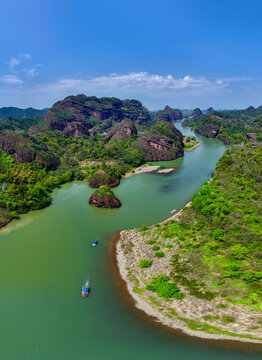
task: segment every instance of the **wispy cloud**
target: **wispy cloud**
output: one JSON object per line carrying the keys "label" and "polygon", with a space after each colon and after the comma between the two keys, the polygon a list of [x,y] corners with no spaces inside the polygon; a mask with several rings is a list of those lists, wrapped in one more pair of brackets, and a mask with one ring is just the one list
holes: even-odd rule
{"label": "wispy cloud", "polygon": [[[108,75],[93,77],[85,77],[77,76],[59,79],[56,81],[48,83],[39,83],[33,86],[31,81],[26,82],[37,75],[38,69],[37,65],[23,69],[23,74],[27,76],[22,78],[22,72],[18,72],[0,77],[0,81],[9,84],[9,90],[3,86],[0,87],[0,91],[8,100],[17,98],[29,106],[51,106],[54,102],[67,96],[82,93],[89,95],[104,96],[114,96],[120,98],[135,98],[139,99],[152,109],[159,108],[167,103],[174,104],[193,104],[196,106],[206,103],[207,105],[219,103],[223,99],[228,99],[235,93],[236,89],[241,87],[241,92],[245,91],[249,80],[254,81],[254,79],[243,77],[215,77],[211,78],[202,76],[198,77],[187,75],[180,77],[176,77],[173,75],[150,74],[146,72],[134,72],[126,74],[121,74],[113,73]],[[10,85],[13,85],[11,91]],[[1,98],[3,102],[2,94]]]}
{"label": "wispy cloud", "polygon": [[90,93],[108,93],[113,95],[132,96],[141,94],[145,94],[152,96],[169,96],[178,94],[203,95],[217,95],[224,89],[229,86],[232,82],[247,80],[247,78],[224,78],[211,80],[204,77],[193,77],[189,75],[180,78],[176,78],[172,75],[166,75],[150,74],[146,72],[134,72],[127,74],[117,74],[115,73],[104,76],[95,77],[86,79],[82,78],[65,78],[52,83],[39,85],[36,90],[43,92],[52,92],[57,94],[81,92]]}
{"label": "wispy cloud", "polygon": [[11,57],[8,63],[7,63],[9,67],[9,70],[12,71],[13,71],[13,70],[16,66],[20,64],[20,60],[18,58],[12,57]]}
{"label": "wispy cloud", "polygon": [[38,75],[37,69],[34,67],[33,68],[25,69],[24,70],[25,72],[28,77],[34,77]]}
{"label": "wispy cloud", "polygon": [[10,71],[13,71],[22,61],[26,61],[30,59],[31,59],[31,55],[27,53],[23,54],[20,54],[16,57],[11,57],[7,63]]}
{"label": "wispy cloud", "polygon": [[218,78],[217,81],[218,84],[227,84],[231,83],[250,81],[254,79],[250,77],[228,77],[226,78]]}
{"label": "wispy cloud", "polygon": [[5,75],[0,79],[4,82],[11,85],[20,85],[24,82],[15,75]]}

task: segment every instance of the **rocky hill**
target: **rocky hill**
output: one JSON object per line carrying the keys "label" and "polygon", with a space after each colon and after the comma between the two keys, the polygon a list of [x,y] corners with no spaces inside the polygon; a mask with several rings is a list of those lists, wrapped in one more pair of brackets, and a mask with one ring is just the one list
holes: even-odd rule
{"label": "rocky hill", "polygon": [[136,136],[137,134],[137,130],[135,125],[132,121],[128,120],[124,120],[117,124],[115,125],[106,136],[104,140],[106,142],[111,141],[124,140],[131,136]]}
{"label": "rocky hill", "polygon": [[202,110],[201,112],[200,108],[195,108],[193,112],[192,113],[192,118],[195,118],[193,119],[200,117],[202,114]]}
{"label": "rocky hill", "polygon": [[217,138],[226,144],[235,143],[240,143],[248,139],[247,133],[256,133],[256,146],[261,141],[262,119],[262,106],[258,107],[259,108],[250,107],[244,110],[216,111],[212,108],[209,108],[206,114],[201,113],[197,107],[192,114],[192,117],[184,120],[183,125],[186,126],[190,126],[196,133],[209,138]]}
{"label": "rocky hill", "polygon": [[51,130],[58,130],[67,135],[73,136],[90,135],[90,128],[93,132],[97,131],[99,132],[111,128],[114,123],[120,122],[124,119],[128,119],[138,125],[145,125],[152,119],[147,109],[142,106],[141,102],[134,100],[122,100],[115,98],[110,98],[106,97],[100,98],[93,96],[86,97],[88,96],[82,94],[75,96],[69,96],[53,105],[51,109],[45,115],[44,120]]}
{"label": "rocky hill", "polygon": [[181,111],[178,109],[173,109],[167,105],[168,106],[165,106],[164,110],[161,110],[156,113],[154,117],[154,121],[157,122],[161,122],[163,121],[168,122],[172,122],[179,119],[183,119],[183,115]]}
{"label": "rocky hill", "polygon": [[89,182],[89,186],[90,186],[93,188],[98,188],[101,186],[105,185],[111,188],[118,186],[120,182],[119,179],[113,177],[105,173],[104,171],[100,170],[99,170],[92,176]]}
{"label": "rocky hill", "polygon": [[152,127],[149,132],[139,138],[137,145],[139,149],[143,152],[146,160],[149,161],[167,160],[171,160],[175,159],[184,155],[183,144],[183,136],[179,130],[171,123],[165,123],[163,122]]}
{"label": "rocky hill", "polygon": [[99,189],[94,192],[89,199],[89,204],[96,207],[110,209],[114,208],[118,208],[122,205],[120,201],[109,187],[105,185],[99,187]]}
{"label": "rocky hill", "polygon": [[23,135],[18,133],[5,132],[0,135],[0,148],[8,155],[12,155],[16,162],[23,163],[31,163],[33,162],[39,165],[48,169],[55,169],[60,163],[60,161],[55,155],[51,154],[47,147],[43,144],[38,143],[35,138],[27,137]]}

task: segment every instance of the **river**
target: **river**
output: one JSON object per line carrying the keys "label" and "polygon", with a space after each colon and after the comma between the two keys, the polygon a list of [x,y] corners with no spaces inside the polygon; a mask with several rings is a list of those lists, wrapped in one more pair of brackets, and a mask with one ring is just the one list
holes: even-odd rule
{"label": "river", "polygon": [[[16,220],[0,231],[0,360],[51,360],[56,359],[69,360],[141,360],[167,359],[182,360],[197,359],[228,360],[261,359],[261,354],[248,346],[235,347],[221,342],[212,342],[171,332],[159,326],[154,326],[135,311],[121,291],[119,284],[112,268],[112,235],[116,230],[149,225],[168,217],[172,209],[178,209],[190,199],[193,193],[197,192],[203,182],[209,179],[217,161],[225,151],[225,147],[221,142],[200,137],[202,145],[192,152],[186,153],[184,157],[175,161],[160,163],[166,166],[176,166],[179,170],[169,175],[144,174],[123,180],[115,192],[122,202],[122,208],[114,210],[95,209],[88,205],[88,199],[93,191],[85,182],[75,182],[65,185],[54,191],[52,205],[44,210],[29,213]],[[89,298],[83,299],[80,295],[82,285],[88,278],[92,289]],[[182,129],[180,121],[175,124],[186,135],[192,134],[189,129]],[[99,245],[95,248],[91,247],[91,240],[99,238]]]}

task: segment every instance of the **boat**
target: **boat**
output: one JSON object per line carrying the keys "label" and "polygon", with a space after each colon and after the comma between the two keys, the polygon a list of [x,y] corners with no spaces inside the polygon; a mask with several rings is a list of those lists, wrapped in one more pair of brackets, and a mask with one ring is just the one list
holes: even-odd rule
{"label": "boat", "polygon": [[92,246],[97,246],[98,242],[98,240],[94,240],[92,243]]}
{"label": "boat", "polygon": [[82,297],[87,297],[89,295],[90,289],[89,284],[87,281],[83,287],[82,285]]}

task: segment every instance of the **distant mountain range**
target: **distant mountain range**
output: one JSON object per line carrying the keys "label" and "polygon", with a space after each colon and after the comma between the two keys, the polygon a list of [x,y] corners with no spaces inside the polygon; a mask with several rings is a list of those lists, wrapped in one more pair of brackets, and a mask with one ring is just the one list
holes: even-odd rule
{"label": "distant mountain range", "polygon": [[40,118],[44,116],[45,114],[49,109],[48,108],[40,109],[42,110],[35,109],[31,107],[24,109],[23,109],[16,107],[4,107],[0,108],[0,121],[9,117],[16,118],[23,118],[23,117],[27,118],[34,117],[38,117]]}

